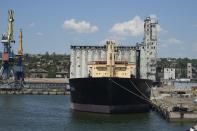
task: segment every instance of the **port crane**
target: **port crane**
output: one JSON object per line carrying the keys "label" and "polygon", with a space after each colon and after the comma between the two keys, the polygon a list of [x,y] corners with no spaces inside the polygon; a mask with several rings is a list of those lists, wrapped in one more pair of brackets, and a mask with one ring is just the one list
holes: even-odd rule
{"label": "port crane", "polygon": [[[20,30],[20,44],[19,48],[18,53],[16,56],[17,59],[15,59],[14,53],[12,48],[12,44],[15,43],[13,32],[13,28],[14,18],[13,16],[14,14],[13,10],[9,10],[8,13],[8,21],[7,32],[3,34],[2,35],[1,44],[2,42],[3,47],[3,51],[1,55],[2,61],[2,65],[0,71],[1,87],[3,84],[3,88],[12,88],[12,87],[16,88],[17,87],[15,86],[20,84],[20,88],[23,81],[23,76],[22,60],[23,56],[22,39],[22,30]],[[16,62],[18,63],[15,63]]]}
{"label": "port crane", "polygon": [[16,64],[14,69],[15,73],[14,71],[15,77],[15,86],[18,85],[19,87],[23,87],[24,78],[23,65],[23,51],[22,40],[23,36],[22,33],[22,29],[20,29],[20,33],[19,37],[20,41],[19,39],[19,44],[18,53],[14,56],[16,56]]}
{"label": "port crane", "polygon": [[13,15],[14,12],[11,10],[9,10],[8,13],[8,23],[7,32],[3,34],[2,33],[2,38],[1,43],[3,44],[2,61],[2,66],[0,70],[0,75],[2,79],[2,80],[6,81],[9,80],[13,80],[14,75],[13,68],[14,58],[14,54],[12,48],[12,43],[16,43],[15,42],[13,35],[13,24],[14,20]]}

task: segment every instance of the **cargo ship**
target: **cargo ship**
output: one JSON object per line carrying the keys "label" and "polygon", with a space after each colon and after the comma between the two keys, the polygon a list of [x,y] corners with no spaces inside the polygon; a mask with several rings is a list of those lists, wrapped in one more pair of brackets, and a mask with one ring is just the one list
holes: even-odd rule
{"label": "cargo ship", "polygon": [[71,95],[71,109],[78,111],[90,112],[101,113],[110,113],[108,114],[121,113],[144,112],[149,111],[150,107],[150,99],[151,87],[152,81],[147,79],[140,79],[140,50],[136,49],[136,63],[130,63],[127,61],[116,61],[115,56],[116,49],[115,44],[111,41],[106,41],[107,57],[107,61],[93,61],[88,63],[88,67],[89,77],[83,78],[73,78],[69,79]]}

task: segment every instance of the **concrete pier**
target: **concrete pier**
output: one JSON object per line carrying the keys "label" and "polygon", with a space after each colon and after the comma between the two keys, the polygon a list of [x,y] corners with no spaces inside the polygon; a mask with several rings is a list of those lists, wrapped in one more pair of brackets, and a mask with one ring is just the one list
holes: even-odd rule
{"label": "concrete pier", "polygon": [[172,107],[165,106],[166,103],[162,104],[153,104],[153,110],[157,112],[165,119],[172,122],[173,121],[192,121],[196,122],[197,120],[197,112],[193,111],[172,111]]}
{"label": "concrete pier", "polygon": [[68,95],[69,93],[69,92],[65,90],[60,88],[61,89],[23,89],[25,88],[21,89],[0,89],[0,95],[2,94],[17,95],[23,94],[36,95]]}
{"label": "concrete pier", "polygon": [[173,89],[170,87],[172,89],[165,88],[163,88],[153,89],[152,94],[151,100],[152,104],[153,110],[157,111],[163,118],[169,121],[197,121],[197,104],[193,101],[196,99],[196,95],[190,89],[186,90],[179,90]]}
{"label": "concrete pier", "polygon": [[25,78],[25,81],[22,88],[20,87],[12,87],[6,84],[0,83],[0,94],[23,94],[40,95],[66,95],[70,93],[67,91],[68,79],[66,78]]}

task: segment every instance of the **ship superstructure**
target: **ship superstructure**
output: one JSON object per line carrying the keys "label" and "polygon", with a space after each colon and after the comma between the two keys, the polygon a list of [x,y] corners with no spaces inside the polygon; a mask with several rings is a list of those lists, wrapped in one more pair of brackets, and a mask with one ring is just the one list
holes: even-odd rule
{"label": "ship superstructure", "polygon": [[107,46],[106,44],[107,52],[107,61],[93,61],[88,64],[89,76],[92,77],[114,77],[125,78],[129,78],[133,75],[135,74],[135,64],[133,63],[128,63],[128,61],[115,61],[115,50],[114,43],[111,41],[107,41]]}

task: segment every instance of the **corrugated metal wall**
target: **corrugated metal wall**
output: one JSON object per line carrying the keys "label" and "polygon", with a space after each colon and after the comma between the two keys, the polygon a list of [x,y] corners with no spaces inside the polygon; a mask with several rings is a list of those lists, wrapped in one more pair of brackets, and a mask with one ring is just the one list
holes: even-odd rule
{"label": "corrugated metal wall", "polygon": [[[103,46],[71,46],[71,59],[70,59],[71,64],[70,69],[70,78],[81,78],[88,77],[89,72],[88,69],[88,63],[92,61],[106,61],[106,48]],[[135,63],[135,48],[133,47],[118,47],[118,51],[116,54],[116,60],[125,60],[129,62],[130,63]]]}

